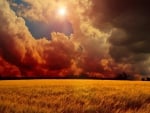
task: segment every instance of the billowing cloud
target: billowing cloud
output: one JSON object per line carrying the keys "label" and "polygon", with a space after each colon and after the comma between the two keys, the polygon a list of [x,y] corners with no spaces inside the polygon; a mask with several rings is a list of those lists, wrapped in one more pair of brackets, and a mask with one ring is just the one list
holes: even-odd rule
{"label": "billowing cloud", "polygon": [[[132,3],[130,1],[122,2],[117,0],[109,1],[95,0],[91,1],[85,0],[82,1],[78,0],[72,0],[68,1],[64,0],[46,0],[42,3],[41,0],[24,0],[19,4],[18,4],[12,0],[8,2],[4,0],[0,0],[0,5],[1,7],[0,12],[1,16],[0,21],[1,28],[0,29],[0,61],[2,62],[0,65],[0,75],[15,76],[58,76],[79,75],[84,74],[88,76],[105,77],[114,77],[117,73],[124,72],[135,74],[149,74],[150,72],[149,66],[150,62],[149,51],[148,27],[149,21],[148,10],[145,3],[141,4],[137,1]],[[26,20],[33,22],[48,24],[52,29],[54,25],[58,28],[61,26],[63,30],[51,32],[53,30],[47,31],[52,38],[47,41],[47,37],[35,38],[26,23]],[[56,14],[56,10],[61,6],[65,6],[67,9],[67,13],[66,17],[62,19]],[[67,29],[63,27],[64,22],[70,23],[71,27]],[[66,33],[74,33],[66,36]],[[55,25],[58,21],[60,26]],[[64,29],[68,30],[64,31]]]}
{"label": "billowing cloud", "polygon": [[127,66],[132,67],[131,71],[135,73],[139,73],[143,75],[145,74],[149,74],[149,58],[150,52],[148,48],[149,48],[149,27],[150,23],[149,19],[150,19],[149,11],[149,7],[147,1],[145,0],[142,1],[138,0],[129,1],[129,0],[124,1],[114,0],[111,1],[107,0],[104,1],[94,0],[92,9],[89,15],[90,15],[94,26],[105,32],[111,31],[112,32],[109,38],[108,37],[108,41],[110,44],[109,53],[111,57],[115,60],[116,64],[129,65]]}

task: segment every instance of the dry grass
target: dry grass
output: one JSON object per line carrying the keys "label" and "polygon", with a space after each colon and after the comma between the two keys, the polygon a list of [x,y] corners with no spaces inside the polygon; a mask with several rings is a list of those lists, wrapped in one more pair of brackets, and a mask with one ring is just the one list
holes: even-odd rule
{"label": "dry grass", "polygon": [[18,81],[15,80],[11,81],[0,81],[0,113],[150,113],[150,82],[134,81],[112,81],[90,80],[18,80]]}

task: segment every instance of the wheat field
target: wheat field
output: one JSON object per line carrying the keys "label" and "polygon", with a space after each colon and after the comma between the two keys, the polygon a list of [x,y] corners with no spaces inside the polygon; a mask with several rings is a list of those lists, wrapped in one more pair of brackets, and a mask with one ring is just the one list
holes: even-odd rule
{"label": "wheat field", "polygon": [[0,113],[150,113],[150,82],[134,81],[126,81],[92,80],[10,80],[0,80]]}

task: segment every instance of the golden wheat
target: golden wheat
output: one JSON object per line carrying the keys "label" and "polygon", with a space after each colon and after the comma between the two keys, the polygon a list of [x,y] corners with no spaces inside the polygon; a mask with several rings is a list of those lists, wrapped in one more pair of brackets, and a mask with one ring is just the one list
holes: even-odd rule
{"label": "golden wheat", "polygon": [[150,113],[150,82],[134,81],[115,81],[93,80],[16,80],[8,81],[10,80],[0,81],[0,113]]}

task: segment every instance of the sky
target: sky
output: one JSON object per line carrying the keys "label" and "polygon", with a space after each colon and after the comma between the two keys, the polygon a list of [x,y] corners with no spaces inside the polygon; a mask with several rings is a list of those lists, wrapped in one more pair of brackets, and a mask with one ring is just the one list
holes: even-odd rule
{"label": "sky", "polygon": [[[48,0],[0,0],[0,39],[0,77],[13,77],[54,76],[58,77],[77,76],[85,75],[89,77],[111,78],[116,76],[119,73],[125,72],[131,75],[138,76],[150,76],[150,70],[150,22],[149,5],[147,0],[126,0],[122,1],[118,0]],[[66,12],[64,15],[59,14],[58,12],[61,8],[65,8]]]}

